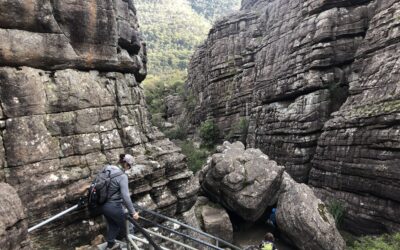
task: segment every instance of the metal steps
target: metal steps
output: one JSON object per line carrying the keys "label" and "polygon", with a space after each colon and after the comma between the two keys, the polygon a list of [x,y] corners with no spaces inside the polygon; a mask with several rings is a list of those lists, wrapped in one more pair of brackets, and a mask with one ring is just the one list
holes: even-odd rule
{"label": "metal steps", "polygon": [[[146,224],[151,226],[158,231],[144,228],[136,221],[132,218],[128,216],[127,217],[126,231],[129,232],[129,222],[134,224],[135,228],[139,231],[144,238],[141,238],[136,235],[129,234],[126,236],[127,242],[118,241],[121,245],[123,250],[142,250],[137,246],[150,245],[156,250],[174,250],[178,247],[190,250],[198,250],[197,246],[203,245],[202,249],[219,250],[224,250],[223,246],[232,250],[242,250],[241,248],[215,236],[208,234],[198,229],[174,219],[161,214],[136,205],[135,207],[140,211],[141,215],[140,220]],[[70,212],[81,208],[85,206],[85,203],[81,201],[80,203],[28,229],[29,233],[40,228],[45,225],[61,217]],[[190,235],[190,233],[187,234],[174,229],[175,226],[182,229],[186,232],[190,231],[192,234],[199,235],[203,238],[201,239]],[[162,242],[166,242],[174,247],[168,248],[165,246],[161,246],[152,239],[154,238]],[[161,224],[155,221],[167,221],[173,224],[172,228]],[[102,250],[106,250],[106,242],[97,246],[97,249]],[[167,232],[168,236],[161,233],[162,232]],[[147,213],[148,218],[144,217]]]}

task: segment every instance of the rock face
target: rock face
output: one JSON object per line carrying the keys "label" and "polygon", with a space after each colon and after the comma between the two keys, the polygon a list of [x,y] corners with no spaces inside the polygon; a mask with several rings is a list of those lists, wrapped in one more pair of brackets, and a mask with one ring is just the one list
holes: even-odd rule
{"label": "rock face", "polygon": [[280,187],[282,175],[284,171],[284,167],[278,166],[276,162],[269,160],[268,157],[259,150],[253,149],[244,150],[244,146],[240,141],[233,144],[226,142],[219,149],[219,153],[213,155],[204,168],[200,171],[200,182],[203,189],[209,196],[216,200],[230,210],[234,211],[246,220],[255,221],[261,217],[267,207],[276,203],[277,199],[277,195]]}
{"label": "rock face", "polygon": [[200,196],[197,201],[194,207],[197,215],[198,214],[200,218],[201,216],[200,223],[202,226],[203,231],[207,233],[220,238],[224,240],[233,243],[233,227],[229,216],[225,209],[219,205],[214,203],[210,201],[205,197]]}
{"label": "rock face", "polygon": [[310,174],[310,184],[316,187],[320,195],[329,199],[341,199],[345,202],[349,217],[344,223],[358,232],[378,233],[384,231],[400,231],[400,225],[400,125],[400,86],[399,82],[400,64],[398,58],[400,31],[394,27],[400,23],[397,13],[400,11],[400,3],[396,1],[377,1],[374,6],[374,14],[369,23],[369,29],[356,54],[349,80],[349,96],[338,112],[332,113],[332,117],[324,126],[323,133],[319,138],[317,150],[313,162],[313,168]]}
{"label": "rock face", "polygon": [[[144,49],[140,52],[142,45],[138,35],[138,25],[135,8],[132,0],[125,0],[114,1],[110,0],[72,1],[67,2],[60,0],[55,1],[43,0],[36,0],[28,2],[21,0],[3,0],[0,6],[2,14],[0,18],[1,28],[0,48],[2,52],[0,66],[29,66],[37,68],[53,69],[76,68],[88,70],[92,69],[108,71],[117,71],[134,73],[143,80],[145,73],[143,58]],[[29,41],[25,40],[29,36]]]}
{"label": "rock face", "polygon": [[169,95],[165,97],[166,113],[166,117],[168,122],[176,123],[180,118],[181,120],[181,116],[184,111],[184,106],[183,108],[184,102],[181,96],[177,95]]}
{"label": "rock face", "polygon": [[[180,221],[196,229],[220,238],[230,242],[233,242],[233,227],[228,214],[225,209],[218,204],[212,202],[203,196],[199,196],[194,206],[189,210],[176,217]],[[163,225],[200,240],[204,242],[204,243],[215,244],[215,240],[212,239],[194,231],[167,221],[163,223]],[[207,250],[211,248],[205,245],[177,235],[172,234],[168,231],[163,231],[158,228],[154,228],[155,231],[159,231],[164,235],[185,243],[200,250]],[[170,249],[182,250],[187,248],[166,242],[163,242],[162,245]]]}
{"label": "rock face", "polygon": [[279,229],[285,234],[301,249],[317,250],[322,249],[338,250],[345,249],[345,243],[336,227],[335,222],[332,216],[328,211],[324,203],[315,196],[311,188],[304,184],[299,184],[292,180],[286,172],[282,184],[282,192],[279,197],[277,209],[276,220]]}
{"label": "rock face", "polygon": [[400,21],[397,14],[400,8],[398,1],[361,0],[357,1],[299,0],[273,0],[269,1],[247,0],[242,2],[242,10],[216,23],[204,45],[197,50],[191,61],[187,86],[193,96],[198,97],[197,106],[190,119],[192,124],[197,125],[211,116],[226,135],[243,117],[249,121],[247,140],[248,145],[259,148],[280,165],[284,165],[289,174],[298,181],[308,183],[316,187],[316,192],[325,199],[338,199],[347,203],[348,215],[345,223],[348,230],[368,232],[372,227],[374,232],[390,232],[400,230],[399,171],[399,115],[400,111],[398,75],[399,71],[397,56],[400,32],[396,29]]}
{"label": "rock face", "polygon": [[19,249],[26,250],[31,249],[30,244],[28,240],[28,231],[27,233],[28,225],[26,219],[25,210],[20,199],[17,194],[16,190],[9,185],[5,183],[0,183],[0,197],[1,201],[0,206],[0,243],[1,249],[8,250],[15,250]]}
{"label": "rock face", "polygon": [[[300,184],[295,181],[278,165],[259,150],[251,149],[244,150],[243,144],[239,142],[232,144],[226,142],[219,149],[220,153],[214,154],[208,163],[201,171],[200,182],[203,189],[208,195],[221,202],[228,209],[239,215],[244,219],[250,221],[255,221],[261,218],[267,208],[277,204],[277,210],[276,219],[279,230],[287,237],[300,249],[318,250],[323,249],[345,249],[345,243],[337,229],[333,217],[329,213],[324,203],[314,195],[313,189],[304,184]],[[235,190],[226,193],[227,186],[231,187],[235,184]],[[216,158],[224,160],[215,162]],[[202,214],[208,212],[203,210]]]}
{"label": "rock face", "polygon": [[[136,165],[129,175],[131,190],[136,201],[154,209],[162,210],[171,216],[189,209],[195,203],[197,187],[191,182],[192,174],[187,168],[184,157],[177,148],[150,124],[140,83],[146,75],[146,49],[138,34],[138,25],[135,8],[132,0],[89,0],[56,1],[42,0],[24,1],[6,0],[0,2],[0,145],[0,181],[5,181],[16,189],[23,203],[28,209],[28,220],[31,225],[74,204],[78,196],[77,190],[106,163],[115,163],[120,153],[132,153],[136,158]],[[45,229],[33,235],[32,239],[38,249],[43,245],[54,249],[69,249],[80,241],[88,242],[87,237],[98,234],[98,227],[88,227],[82,221],[85,215],[79,212],[51,224],[51,233]]]}

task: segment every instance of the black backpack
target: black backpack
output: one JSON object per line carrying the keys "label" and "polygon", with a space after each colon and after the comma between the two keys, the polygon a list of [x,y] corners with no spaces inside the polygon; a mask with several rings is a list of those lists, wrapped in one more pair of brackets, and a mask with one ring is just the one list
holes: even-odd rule
{"label": "black backpack", "polygon": [[102,205],[107,202],[108,198],[109,198],[119,191],[119,190],[110,195],[109,193],[109,189],[111,181],[114,178],[124,174],[122,170],[119,172],[111,175],[111,171],[104,168],[96,177],[92,182],[92,183],[89,188],[88,193],[88,204],[89,210],[93,213],[98,213],[98,207]]}

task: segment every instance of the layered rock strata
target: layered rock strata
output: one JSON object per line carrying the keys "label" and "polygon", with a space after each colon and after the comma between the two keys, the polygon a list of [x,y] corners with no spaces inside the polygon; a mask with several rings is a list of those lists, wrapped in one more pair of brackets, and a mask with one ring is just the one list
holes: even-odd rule
{"label": "layered rock strata", "polygon": [[[146,75],[146,49],[138,34],[138,24],[132,0],[51,1],[45,0],[23,1],[0,1],[0,123],[1,127],[0,140],[0,180],[8,183],[16,189],[23,203],[28,209],[28,222],[32,225],[74,204],[78,196],[79,187],[88,181],[105,163],[116,163],[119,153],[132,153],[136,158],[136,164],[129,174],[131,190],[136,201],[153,209],[161,210],[171,216],[188,210],[195,203],[197,187],[191,181],[192,174],[187,168],[184,157],[176,147],[150,124],[140,83]],[[82,212],[77,212],[51,224],[48,228],[32,235],[36,248],[45,245],[54,249],[68,249],[92,234],[98,234],[99,225],[82,221],[85,216]]]}
{"label": "layered rock strata", "polygon": [[287,237],[300,249],[325,249],[338,250],[345,249],[345,243],[337,229],[334,219],[323,202],[315,196],[313,190],[305,184],[300,184],[295,181],[285,172],[283,167],[278,165],[259,150],[249,148],[245,150],[243,143],[237,142],[232,144],[225,142],[212,157],[200,172],[200,181],[202,189],[211,197],[221,203],[228,209],[248,221],[266,220],[262,217],[267,208],[277,205],[276,223],[280,231]]}
{"label": "layered rock strata", "polygon": [[313,168],[310,174],[310,184],[316,187],[317,192],[323,197],[342,200],[350,217],[344,221],[347,227],[353,228],[358,232],[378,233],[384,231],[400,231],[400,91],[400,63],[398,53],[400,49],[399,15],[400,11],[400,3],[396,1],[377,1],[374,6],[374,14],[369,23],[369,29],[356,54],[349,80],[349,96],[339,111],[332,114],[332,118],[324,125],[323,133],[319,138],[317,151],[313,160]]}
{"label": "layered rock strata", "polygon": [[198,104],[194,117],[194,123],[204,120],[208,116],[214,117],[223,131],[228,132],[242,116],[250,121],[248,141],[250,145],[260,148],[280,164],[284,165],[292,176],[300,181],[306,181],[311,167],[311,161],[323,126],[332,111],[338,108],[345,98],[347,81],[346,74],[366,31],[369,17],[369,7],[359,4],[349,7],[338,4],[326,10],[329,5],[323,1],[307,1],[293,0],[289,2],[277,0],[273,1],[256,1],[252,4],[246,0],[243,4],[242,11],[217,23],[210,32],[208,40],[196,53],[191,63],[188,85],[194,96],[199,96]]}
{"label": "layered rock strata", "polygon": [[165,101],[166,111],[165,113],[167,122],[173,123],[177,123],[178,121],[182,119],[182,115],[184,111],[184,102],[181,96],[177,95],[169,95],[165,97]]}
{"label": "layered rock strata", "polygon": [[0,243],[1,249],[6,250],[27,250],[31,249],[30,243],[28,239],[28,231],[27,233],[28,226],[26,218],[26,212],[18,195],[15,189],[8,184],[4,183],[0,183],[0,197],[1,201],[0,206]]}
{"label": "layered rock strata", "polygon": [[259,148],[285,168],[294,179],[301,182],[308,182],[316,187],[321,197],[342,200],[349,210],[347,224],[353,231],[370,232],[369,227],[375,232],[399,230],[398,212],[399,208],[398,186],[400,173],[396,167],[399,163],[398,118],[400,112],[397,55],[399,41],[398,22],[399,3],[393,0],[387,1],[368,0],[348,1],[308,0],[272,1],[248,0],[243,2],[241,11],[216,23],[204,45],[197,50],[191,61],[187,86],[193,96],[197,98],[197,106],[191,117],[192,124],[196,125],[212,117],[226,135],[243,117],[249,121],[247,144]]}

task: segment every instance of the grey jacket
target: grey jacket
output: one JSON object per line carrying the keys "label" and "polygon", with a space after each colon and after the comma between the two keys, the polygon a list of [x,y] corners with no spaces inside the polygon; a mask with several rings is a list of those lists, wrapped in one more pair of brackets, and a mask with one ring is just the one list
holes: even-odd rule
{"label": "grey jacket", "polygon": [[129,194],[128,180],[128,176],[124,173],[122,169],[116,166],[112,165],[108,165],[106,166],[105,166],[104,170],[109,170],[111,175],[117,174],[122,172],[123,174],[113,178],[111,181],[108,193],[111,195],[108,199],[107,202],[118,202],[122,203],[123,202],[126,207],[131,214],[136,212],[133,206],[133,204]]}

